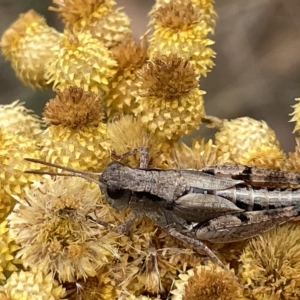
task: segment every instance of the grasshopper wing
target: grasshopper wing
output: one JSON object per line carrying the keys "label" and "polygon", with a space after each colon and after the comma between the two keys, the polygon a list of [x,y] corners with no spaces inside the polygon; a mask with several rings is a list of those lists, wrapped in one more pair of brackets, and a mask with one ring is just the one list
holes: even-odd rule
{"label": "grasshopper wing", "polygon": [[230,201],[224,198],[215,195],[209,194],[203,194],[191,193],[183,196],[174,201],[174,204],[172,208],[173,213],[189,222],[195,222],[200,223],[223,215],[230,214],[239,213],[243,211]]}

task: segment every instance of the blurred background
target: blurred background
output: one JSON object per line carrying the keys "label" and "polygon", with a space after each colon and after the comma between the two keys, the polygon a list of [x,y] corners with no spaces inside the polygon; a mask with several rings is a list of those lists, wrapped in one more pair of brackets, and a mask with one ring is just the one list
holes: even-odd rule
{"label": "blurred background", "polygon": [[[207,114],[229,119],[245,116],[249,116],[258,120],[265,120],[276,133],[282,148],[286,151],[293,151],[295,145],[293,131],[294,123],[288,123],[292,110],[291,105],[295,104],[295,98],[300,97],[300,0],[216,0],[215,8],[219,16],[218,18],[215,36],[211,37],[216,43],[213,47],[217,54],[215,61],[216,65],[206,78],[201,78],[201,88],[207,92],[205,96],[205,106]],[[4,57],[0,55],[0,104],[9,103],[17,99],[25,102],[27,107],[32,109],[40,114],[46,101],[53,96],[52,92],[34,91],[22,84],[15,76],[9,62],[4,61]],[[48,11],[48,7],[52,4],[51,0],[34,0],[28,1],[12,0],[0,0],[0,35],[17,19],[19,14],[33,9],[45,17],[49,25],[61,30],[62,25],[54,13]],[[117,0],[118,6],[124,6],[127,13],[131,19],[133,32],[137,38],[146,31],[148,20],[147,14],[155,1],[145,0]],[[202,129],[203,125],[200,132],[201,136],[209,134],[207,130]]]}

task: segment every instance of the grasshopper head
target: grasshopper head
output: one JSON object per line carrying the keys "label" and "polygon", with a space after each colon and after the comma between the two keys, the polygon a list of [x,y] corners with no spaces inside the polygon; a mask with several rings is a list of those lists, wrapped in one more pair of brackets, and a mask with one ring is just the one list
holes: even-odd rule
{"label": "grasshopper head", "polygon": [[121,164],[117,162],[112,162],[102,173],[99,178],[99,182],[103,183],[100,186],[101,191],[105,197],[108,204],[109,204],[114,208],[118,210],[123,210],[128,208],[129,204],[132,194],[130,190],[124,188],[122,184],[124,179],[124,170],[128,167],[126,167]]}
{"label": "grasshopper head", "polygon": [[122,188],[122,177],[123,169],[127,167],[123,166],[121,163],[115,162],[111,162],[106,168],[100,175],[99,178],[99,182],[111,187],[111,188],[118,189]]}
{"label": "grasshopper head", "polygon": [[102,185],[100,186],[101,192],[105,198],[107,203],[111,205],[114,208],[119,211],[124,210],[129,207],[129,204],[132,194],[130,190],[121,189],[117,189],[109,187],[109,186]]}

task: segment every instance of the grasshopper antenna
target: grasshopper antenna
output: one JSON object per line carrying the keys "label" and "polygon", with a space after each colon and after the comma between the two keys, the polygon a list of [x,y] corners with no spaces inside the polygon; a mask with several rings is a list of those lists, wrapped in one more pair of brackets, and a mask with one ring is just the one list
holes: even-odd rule
{"label": "grasshopper antenna", "polygon": [[59,176],[74,177],[78,177],[97,184],[101,186],[102,184],[101,182],[91,177],[94,176],[99,176],[103,173],[97,173],[85,171],[76,170],[72,168],[63,166],[56,164],[48,162],[43,161],[38,159],[30,158],[24,158],[24,160],[31,162],[40,164],[45,165],[50,167],[54,167],[62,170],[70,172],[71,173],[61,173],[48,171],[34,170],[28,170],[24,172],[26,173],[44,175]]}

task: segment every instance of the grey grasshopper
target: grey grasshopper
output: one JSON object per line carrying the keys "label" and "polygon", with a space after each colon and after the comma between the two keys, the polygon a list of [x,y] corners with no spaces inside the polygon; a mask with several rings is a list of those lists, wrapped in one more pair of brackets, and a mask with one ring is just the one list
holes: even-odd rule
{"label": "grey grasshopper", "polygon": [[[221,243],[237,241],[249,238],[298,217],[300,213],[300,189],[291,189],[289,185],[300,185],[300,175],[294,173],[237,165],[224,165],[208,167],[201,170],[167,170],[140,168],[131,168],[118,162],[111,162],[99,176],[99,180],[94,180],[89,176],[95,173],[84,172],[34,159],[26,159],[30,161],[62,169],[72,173],[55,173],[39,171],[27,171],[33,173],[83,177],[98,184],[108,203],[117,210],[122,210],[130,207],[132,212],[127,221],[114,230],[124,234],[137,216],[146,216],[154,220],[158,226],[163,228],[176,238],[205,253],[213,260],[224,267],[222,263],[214,253],[202,241]],[[145,164],[142,159],[141,166]]]}

